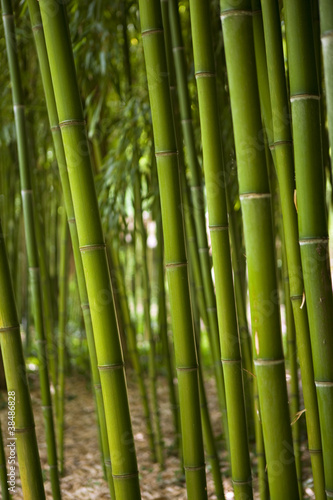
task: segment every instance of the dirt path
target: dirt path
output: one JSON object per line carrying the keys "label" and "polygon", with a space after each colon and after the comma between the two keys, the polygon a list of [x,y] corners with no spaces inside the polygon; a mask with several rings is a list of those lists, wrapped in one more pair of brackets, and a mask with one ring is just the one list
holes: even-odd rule
{"label": "dirt path", "polygon": [[[61,481],[63,499],[90,500],[110,498],[106,483],[103,478],[103,474],[99,452],[94,403],[89,385],[83,377],[73,377],[67,381],[66,392],[65,447],[65,474]],[[172,417],[169,406],[167,385],[165,379],[160,379],[159,390],[159,395],[165,451],[165,467],[162,472],[158,465],[152,463],[146,437],[143,414],[140,401],[133,378],[129,376],[129,396],[135,442],[139,466],[142,500],[186,500],[186,493],[184,480],[179,461],[172,448],[173,440]],[[32,386],[32,397],[40,455],[45,479],[45,488],[47,495],[47,499],[52,499],[46,459],[46,448],[38,386],[34,376]],[[219,412],[214,409],[217,405],[213,379],[209,379],[206,385],[215,435],[221,434]],[[207,480],[208,496],[210,500],[216,499],[212,478],[208,467]],[[234,499],[230,479],[224,479],[224,484],[226,500]],[[6,426],[7,408],[3,407],[0,412],[0,417],[5,440],[6,436]],[[13,499],[23,499],[19,478],[17,478],[17,491]],[[222,471],[226,471],[225,455],[221,455],[222,465]],[[310,484],[308,491],[312,499]]]}

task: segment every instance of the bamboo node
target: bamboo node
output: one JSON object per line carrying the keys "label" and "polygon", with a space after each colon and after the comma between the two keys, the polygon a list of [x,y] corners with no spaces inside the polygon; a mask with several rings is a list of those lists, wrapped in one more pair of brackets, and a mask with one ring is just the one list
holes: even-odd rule
{"label": "bamboo node", "polygon": [[43,29],[43,25],[42,24],[38,24],[32,27],[32,29],[33,33],[35,31],[39,31]]}
{"label": "bamboo node", "polygon": [[182,262],[184,263],[168,263],[164,266],[168,269],[168,268],[181,267],[185,267],[187,266],[187,262]]}
{"label": "bamboo node", "polygon": [[268,193],[244,193],[239,196],[240,198],[240,200],[251,199],[261,199],[270,198],[272,194]]}
{"label": "bamboo node", "polygon": [[319,244],[321,243],[326,244],[330,238],[327,236],[323,237],[317,238],[308,238],[300,239],[299,242],[300,245]]}
{"label": "bamboo node", "polygon": [[222,359],[222,363],[225,364],[241,364],[241,359],[234,359],[236,360],[228,359]]}
{"label": "bamboo node", "polygon": [[20,325],[18,324],[19,325],[5,327],[1,327],[0,329],[0,333],[13,332],[18,331],[16,330],[20,330]]}
{"label": "bamboo node", "polygon": [[68,218],[67,221],[69,224],[75,223],[76,222],[76,218],[74,217],[70,218]]}
{"label": "bamboo node", "polygon": [[138,475],[138,471],[137,471],[133,473],[127,473],[119,475],[113,474],[112,475],[113,478],[117,480],[120,480],[132,478],[136,478]]}
{"label": "bamboo node", "polygon": [[59,131],[60,129],[59,125],[55,125],[50,128],[51,132]]}
{"label": "bamboo node", "polygon": [[333,498],[333,491],[331,490],[329,490],[325,489],[325,490],[327,497],[332,498]]}
{"label": "bamboo node", "polygon": [[252,16],[252,11],[248,10],[244,10],[230,9],[231,10],[224,11],[220,16],[222,22],[223,22],[225,18],[229,17],[238,16]]}
{"label": "bamboo node", "polygon": [[89,303],[82,303],[81,305],[81,309],[83,310],[90,309],[90,307]]}
{"label": "bamboo node", "polygon": [[124,368],[124,363],[122,362],[120,363],[118,363],[106,365],[98,365],[98,369],[101,371],[108,371],[122,369]]}
{"label": "bamboo node", "polygon": [[33,192],[33,190],[31,189],[22,189],[21,191],[21,195],[28,194],[32,194]]}
{"label": "bamboo node", "polygon": [[162,33],[164,32],[162,28],[158,28],[156,29],[151,29],[144,31],[141,33],[142,37],[155,34]]}
{"label": "bamboo node", "polygon": [[326,387],[328,388],[333,387],[333,381],[315,381],[316,388],[317,387]]}
{"label": "bamboo node", "polygon": [[319,95],[311,94],[303,93],[305,94],[296,94],[290,97],[290,102],[293,102],[299,100],[320,100],[320,96]]}
{"label": "bamboo node", "polygon": [[60,122],[59,125],[60,128],[64,128],[70,126],[84,126],[86,125],[86,121],[84,120],[67,120]]}
{"label": "bamboo node", "polygon": [[[192,119],[190,118],[186,119],[182,119],[181,122],[183,124],[187,123],[191,123],[192,121]],[[192,190],[192,187],[191,188]]]}
{"label": "bamboo node", "polygon": [[12,14],[3,14],[2,17],[5,21],[6,18],[10,19],[8,18],[14,18],[14,15]]}
{"label": "bamboo node", "polygon": [[209,251],[209,248],[207,247],[201,247],[203,248],[199,248],[198,251],[200,253],[204,253]]}
{"label": "bamboo node", "polygon": [[88,251],[101,250],[105,250],[106,246],[104,242],[103,244],[97,244],[82,246],[80,246],[80,251],[83,252]]}
{"label": "bamboo node", "polygon": [[170,150],[172,151],[167,151],[155,152],[155,155],[158,159],[158,157],[167,156],[171,156],[178,155],[178,151],[176,150]]}
{"label": "bamboo node", "polygon": [[14,103],[13,108],[15,112],[17,109],[24,109],[25,107],[25,105],[23,104],[15,104]]}
{"label": "bamboo node", "polygon": [[27,432],[32,431],[35,429],[35,425],[30,425],[32,426],[29,426],[21,428],[15,428],[15,434],[19,434]]}
{"label": "bamboo node", "polygon": [[269,145],[269,148],[271,151],[275,149],[276,147],[284,145],[291,145],[293,144],[292,140],[279,140],[281,141],[276,141]]}
{"label": "bamboo node", "polygon": [[210,307],[206,308],[206,311],[209,312],[216,312],[217,310],[217,308],[215,307]]}
{"label": "bamboo node", "polygon": [[178,51],[184,51],[184,46],[176,46],[178,47],[174,47],[171,49],[175,52]]}
{"label": "bamboo node", "polygon": [[179,371],[185,371],[183,372],[187,371],[189,372],[192,371],[196,371],[198,369],[198,365],[194,365],[196,366],[184,367],[176,367],[176,370]]}
{"label": "bamboo node", "polygon": [[227,230],[228,232],[229,227],[228,225],[224,226],[225,225],[215,225],[217,226],[212,225],[212,226],[210,225],[209,227],[210,231],[223,231]]}
{"label": "bamboo node", "polygon": [[187,471],[198,471],[204,469],[205,469],[205,464],[197,466],[184,466],[184,470]]}
{"label": "bamboo node", "polygon": [[286,363],[284,359],[276,359],[278,360],[270,359],[254,359],[253,361],[256,366],[277,365]]}
{"label": "bamboo node", "polygon": [[249,479],[244,481],[240,480],[236,480],[232,479],[232,483],[238,485],[243,485],[252,484],[252,477]]}
{"label": "bamboo node", "polygon": [[202,71],[201,73],[200,71],[195,73],[195,78],[197,79],[202,77],[203,78],[207,78],[216,77],[216,73],[214,72],[206,72]]}
{"label": "bamboo node", "polygon": [[312,454],[320,454],[321,456],[322,452],[322,449],[308,449],[309,453]]}

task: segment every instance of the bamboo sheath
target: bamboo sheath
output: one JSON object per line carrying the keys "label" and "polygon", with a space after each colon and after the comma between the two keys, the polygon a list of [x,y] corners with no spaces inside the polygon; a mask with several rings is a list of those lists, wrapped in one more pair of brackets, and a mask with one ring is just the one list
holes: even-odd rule
{"label": "bamboo sheath", "polygon": [[234,2],[221,1],[222,21],[235,140],[240,195],[243,214],[246,251],[248,267],[250,302],[253,334],[253,353],[257,379],[266,455],[270,495],[273,500],[283,498],[293,500],[298,499],[298,488],[292,444],[280,327],[274,252],[270,196],[264,150],[256,142],[260,136],[261,124],[253,39],[251,1],[243,0],[234,7]]}
{"label": "bamboo sheath", "polygon": [[22,489],[24,498],[28,500],[45,499],[43,480],[36,437],[35,428],[28,383],[26,374],[25,363],[20,333],[20,328],[15,303],[14,295],[2,229],[0,221],[0,294],[1,298],[0,307],[0,340],[8,393],[15,392],[15,428],[16,448],[19,466]]}
{"label": "bamboo sheath", "polygon": [[190,0],[190,7],[195,71],[197,83],[202,140],[204,170],[207,192],[207,200],[213,259],[220,334],[221,353],[225,384],[230,447],[231,467],[235,498],[252,498],[252,485],[243,386],[243,380],[232,273],[225,188],[224,184],[218,181],[222,178],[223,168],[223,161],[220,134],[215,68],[212,44],[208,4],[200,1]]}
{"label": "bamboo sheath", "polygon": [[[286,31],[288,48],[290,94],[292,118],[299,232],[299,239],[310,331],[314,373],[318,402],[324,466],[326,495],[333,498],[333,447],[332,430],[333,408],[333,366],[331,361],[333,354],[333,302],[330,270],[323,174],[321,148],[320,119],[320,101],[315,64],[315,57],[312,33],[311,6],[309,1],[303,2],[296,0],[292,2],[285,1]],[[302,66],[298,64],[302,57]]]}
{"label": "bamboo sheath", "polygon": [[286,254],[288,268],[290,296],[295,324],[298,352],[301,372],[308,436],[308,443],[310,452],[316,498],[325,498],[323,468],[318,407],[315,389],[307,307],[303,305],[303,282],[301,258],[298,242],[298,232],[297,215],[294,203],[294,172],[292,140],[288,114],[288,106],[280,25],[279,10],[275,1],[269,0],[262,3],[262,9],[267,60],[268,75],[272,113],[272,127],[273,136],[270,140],[279,185],[283,226],[284,230]]}
{"label": "bamboo sheath", "polygon": [[176,365],[178,380],[184,466],[186,479],[187,493],[189,500],[203,500],[207,498],[205,466],[200,411],[197,357],[191,312],[183,223],[180,209],[181,205],[177,154],[169,87],[160,5],[159,0],[149,1],[141,0],[139,4],[144,51],[152,116],[156,158],[160,193],[166,267],[175,350]]}
{"label": "bamboo sheath", "polygon": [[220,356],[219,334],[217,316],[216,301],[212,279],[211,268],[206,229],[205,208],[205,203],[202,185],[202,178],[196,152],[193,125],[191,115],[191,108],[187,83],[187,71],[185,54],[182,37],[177,0],[168,0],[170,32],[179,101],[179,109],[184,142],[187,154],[186,159],[190,170],[191,206],[193,212],[198,245],[205,303],[206,313],[203,317],[209,336],[214,365],[215,375],[226,443],[229,450],[229,442],[228,423],[226,411],[226,399],[224,385],[223,371]]}
{"label": "bamboo sheath", "polygon": [[79,242],[86,283],[103,397],[107,430],[112,464],[112,472],[116,499],[129,498],[134,500],[141,498],[139,484],[136,456],[129,410],[123,359],[112,299],[111,287],[104,239],[101,225],[90,160],[85,126],[76,78],[75,69],[69,34],[66,12],[62,4],[52,0],[43,0],[40,4],[45,38],[61,132],[67,164],[68,173],[73,202]]}
{"label": "bamboo sheath", "polygon": [[14,110],[20,174],[22,202],[25,228],[29,276],[31,287],[31,293],[33,301],[33,312],[38,348],[39,372],[43,413],[45,426],[47,447],[47,457],[49,466],[53,497],[61,498],[60,488],[57,464],[56,446],[52,407],[47,361],[42,309],[42,302],[38,252],[34,216],[34,206],[26,129],[24,104],[23,103],[23,93],[21,83],[17,52],[13,14],[10,0],[2,0],[2,9],[7,51],[10,75],[11,75],[13,104]]}
{"label": "bamboo sheath", "polygon": [[75,217],[67,170],[66,160],[61,135],[51,77],[50,69],[48,61],[44,36],[38,4],[32,0],[28,0],[28,4],[32,27],[36,45],[49,119],[57,161],[59,169],[64,201],[72,244],[80,298],[86,333],[89,353],[98,419],[101,435],[103,461],[105,466],[110,490],[111,498],[114,498],[114,490],[111,469],[110,455],[106,427],[104,408],[101,390],[100,378],[97,363],[97,357],[92,327],[90,311],[82,261],[80,253],[78,237]]}

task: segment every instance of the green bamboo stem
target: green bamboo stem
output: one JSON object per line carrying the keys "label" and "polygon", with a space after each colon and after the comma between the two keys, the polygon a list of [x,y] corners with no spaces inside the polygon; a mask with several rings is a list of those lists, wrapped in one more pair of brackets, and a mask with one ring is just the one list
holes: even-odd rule
{"label": "green bamboo stem", "polygon": [[160,332],[160,337],[162,344],[164,360],[164,363],[166,367],[169,393],[170,404],[173,418],[175,437],[175,448],[180,450],[180,456],[181,454],[181,440],[180,433],[179,410],[179,406],[176,393],[174,381],[174,354],[171,348],[168,337],[168,328],[166,302],[165,281],[163,249],[163,235],[162,222],[160,212],[160,199],[158,195],[156,202],[156,209],[157,215],[156,219],[157,227],[157,237],[156,258],[158,269],[157,273],[158,295],[158,321]]}
{"label": "green bamboo stem", "polygon": [[[2,434],[1,423],[0,425],[0,481],[2,497],[0,497],[4,500],[10,500],[11,496],[9,492],[10,487],[7,482],[7,475],[6,458],[4,448],[3,436]],[[13,467],[12,462],[9,466],[9,467]]]}
{"label": "green bamboo stem", "polygon": [[112,298],[111,286],[104,240],[94,185],[85,126],[77,83],[65,7],[54,0],[43,0],[40,4],[46,44],[65,155],[76,221],[77,231],[88,296],[104,404],[106,424],[111,458],[114,487],[116,499],[130,498],[134,500],[141,498],[138,476],[137,463],[129,410],[123,359]]}
{"label": "green bamboo stem", "polygon": [[[272,499],[288,498],[294,500],[298,498],[298,487],[293,453],[280,326],[279,309],[275,294],[277,290],[270,196],[264,149],[252,142],[260,137],[261,123],[253,39],[251,1],[243,0],[235,7],[233,2],[221,1],[222,21],[235,140],[240,195],[243,214],[245,242],[248,266],[249,290],[253,335],[253,351],[258,387],[263,429],[270,494]],[[267,330],[271,334],[267,338]]]}
{"label": "green bamboo stem", "polygon": [[226,411],[226,400],[222,366],[220,356],[219,333],[217,317],[216,301],[211,272],[211,261],[208,248],[205,213],[205,200],[202,185],[202,177],[195,147],[195,142],[187,80],[187,73],[185,53],[182,37],[177,0],[166,0],[169,7],[169,23],[174,64],[175,81],[173,85],[177,84],[180,117],[186,151],[186,158],[190,173],[189,181],[191,192],[191,207],[194,217],[203,283],[203,290],[205,299],[207,320],[203,317],[209,336],[213,360],[220,407],[222,415],[223,425],[226,442],[229,450],[228,425]]}
{"label": "green bamboo stem", "polygon": [[124,281],[123,273],[121,268],[118,250],[114,237],[110,237],[109,239],[112,243],[108,244],[110,268],[114,278],[116,290],[119,297],[119,303],[123,320],[123,326],[128,345],[128,352],[136,375],[143,407],[149,444],[152,455],[153,461],[155,461],[155,451],[154,436],[152,426],[150,410],[148,400],[147,392],[144,380],[136,339],[136,333],[131,318]]}
{"label": "green bamboo stem", "polygon": [[276,2],[270,0],[262,4],[262,9],[267,59],[268,75],[272,113],[273,137],[270,141],[279,184],[281,205],[289,279],[290,296],[293,312],[296,332],[297,346],[301,372],[308,436],[308,444],[310,452],[316,498],[325,498],[323,464],[317,399],[315,389],[312,356],[307,308],[307,301],[305,305],[303,294],[304,289],[301,256],[298,241],[298,232],[297,215],[294,202],[294,172],[292,138],[288,114],[289,110],[285,77],[279,11]]}
{"label": "green bamboo stem", "polygon": [[136,229],[136,236],[140,238],[142,279],[143,289],[143,296],[142,296],[144,311],[145,332],[146,332],[149,344],[149,350],[148,367],[151,401],[153,412],[154,436],[156,455],[157,460],[161,467],[164,467],[163,446],[163,442],[159,411],[159,406],[157,392],[156,350],[155,347],[155,340],[151,324],[150,311],[150,295],[149,278],[147,262],[147,250],[146,233],[143,221],[142,214],[141,185],[141,177],[138,171],[135,173],[134,186],[135,227]]}
{"label": "green bamboo stem", "polygon": [[59,313],[58,340],[58,373],[57,384],[58,388],[57,393],[57,426],[59,471],[62,476],[64,472],[64,425],[65,403],[65,365],[66,343],[66,330],[67,308],[66,304],[67,300],[68,277],[67,273],[68,267],[68,228],[66,212],[63,207],[60,222],[60,252],[59,275],[59,304],[58,309]]}
{"label": "green bamboo stem", "polygon": [[[212,427],[207,401],[206,392],[203,375],[203,371],[200,356],[200,316],[198,306],[197,286],[194,274],[195,267],[193,265],[196,259],[199,272],[200,266],[196,241],[194,223],[193,219],[184,213],[187,250],[189,257],[189,278],[191,298],[193,319],[199,363],[198,368],[199,368],[198,377],[199,383],[200,405],[204,444],[206,458],[210,466],[215,488],[215,493],[217,498],[224,499],[224,493],[222,477],[220,466],[220,462],[217,450],[217,446]],[[187,185],[185,191],[183,183],[186,182],[184,171],[180,169],[181,180],[183,179],[181,187],[183,200],[184,201],[183,193],[187,192]],[[162,12],[165,7],[162,2]],[[189,197],[187,193],[185,200]],[[198,255],[193,259],[194,254]],[[180,163],[183,165],[183,159]],[[192,232],[194,229],[194,237]],[[188,222],[192,219],[190,224]]]}
{"label": "green bamboo stem", "polygon": [[191,0],[190,5],[195,72],[197,82],[202,141],[204,171],[207,190],[207,200],[214,270],[220,334],[221,354],[224,374],[227,408],[230,448],[231,467],[235,498],[252,498],[252,485],[243,386],[243,379],[232,272],[225,188],[224,184],[218,181],[219,177],[223,171],[223,161],[219,121],[215,66],[212,43],[208,3]]}
{"label": "green bamboo stem", "polygon": [[329,135],[329,140],[331,148],[333,144],[333,65],[332,61],[333,55],[333,39],[332,35],[333,31],[333,4],[328,0],[319,0],[320,23],[321,39],[323,59],[325,84],[325,94],[327,110],[328,127]]}
{"label": "green bamboo stem", "polygon": [[15,428],[16,448],[19,466],[22,489],[24,498],[28,500],[45,499],[43,480],[36,437],[32,408],[26,372],[19,326],[12,284],[2,228],[0,222],[0,294],[1,298],[0,307],[0,337],[8,394],[15,394]]}
{"label": "green bamboo stem", "polygon": [[284,238],[282,238],[282,276],[284,292],[285,315],[286,319],[287,341],[287,355],[290,377],[290,396],[289,401],[292,426],[293,444],[297,474],[298,479],[300,500],[303,498],[302,475],[302,464],[301,459],[302,457],[300,445],[300,421],[298,418],[298,413],[300,409],[299,402],[298,372],[297,359],[296,334],[294,319],[290,297],[289,278]]}
{"label": "green bamboo stem", "polygon": [[200,410],[197,357],[193,327],[188,281],[188,275],[182,216],[180,211],[181,201],[176,144],[173,123],[172,107],[170,98],[160,4],[159,0],[150,1],[140,0],[139,5],[144,52],[153,125],[155,148],[160,194],[166,265],[174,340],[179,393],[181,424],[183,443],[183,456],[188,499],[207,500],[206,479]]}
{"label": "green bamboo stem", "polygon": [[[304,278],[305,294],[309,320],[314,372],[318,402],[325,476],[326,496],[333,496],[333,443],[331,439],[331,424],[333,416],[333,367],[330,361],[333,354],[333,338],[331,334],[333,325],[333,301],[329,259],[327,226],[321,148],[320,121],[320,100],[315,65],[310,2],[285,2],[286,30],[288,49],[290,92],[294,147],[299,233],[299,239]],[[299,57],[303,58],[302,71],[299,71]]]}
{"label": "green bamboo stem", "polygon": [[51,282],[47,262],[45,242],[45,235],[43,229],[42,213],[40,207],[36,206],[36,219],[35,217],[37,243],[39,252],[39,257],[41,281],[41,286],[43,291],[42,298],[43,313],[46,343],[46,352],[49,366],[50,380],[55,392],[57,391],[57,349],[54,331],[54,325],[51,288]]}
{"label": "green bamboo stem", "polygon": [[42,311],[42,299],[39,269],[39,262],[34,215],[34,206],[26,129],[23,97],[15,38],[15,29],[12,8],[10,0],[2,0],[2,8],[9,67],[11,77],[13,102],[19,159],[22,201],[24,218],[29,272],[33,305],[33,311],[35,327],[37,338],[40,381],[43,413],[46,433],[48,463],[50,468],[50,475],[53,497],[58,500],[61,496],[57,463],[56,446],[52,407],[45,344],[45,340]]}
{"label": "green bamboo stem", "polygon": [[[174,117],[174,124],[178,154],[179,169],[183,214],[185,225],[185,232],[187,245],[188,257],[196,291],[195,295],[199,310],[198,321],[200,325],[200,316],[205,324],[212,353],[212,358],[214,366],[214,370],[222,416],[223,428],[225,432],[226,447],[229,452],[229,444],[228,427],[222,366],[220,356],[220,348],[218,334],[218,330],[211,331],[210,325],[214,316],[217,320],[216,314],[213,310],[207,311],[206,297],[204,291],[202,265],[207,264],[206,271],[208,268],[210,273],[209,255],[208,251],[200,252],[194,219],[192,201],[190,195],[185,173],[185,166],[183,150],[183,131],[181,125],[181,120],[174,60],[172,52],[169,0],[161,0],[162,19],[164,28],[164,36],[166,48],[166,54],[169,77],[170,93]],[[199,350],[200,342],[200,335],[197,339],[197,347]],[[213,291],[213,297],[215,306],[215,296]],[[205,236],[207,245],[207,239],[205,231]],[[211,275],[209,279],[212,284]]]}
{"label": "green bamboo stem", "polygon": [[90,311],[82,261],[80,253],[78,237],[73,204],[70,189],[65,154],[62,141],[57,112],[50,71],[46,50],[44,35],[41,23],[39,8],[36,2],[29,0],[28,2],[32,28],[34,35],[40,67],[52,135],[58,164],[63,193],[64,200],[71,238],[75,264],[80,298],[86,333],[92,373],[92,379],[95,395],[99,425],[101,432],[102,448],[102,452],[104,459],[104,465],[106,469],[111,498],[115,498],[111,467],[109,447],[108,443],[104,408],[99,373],[97,365],[97,358],[92,326]]}

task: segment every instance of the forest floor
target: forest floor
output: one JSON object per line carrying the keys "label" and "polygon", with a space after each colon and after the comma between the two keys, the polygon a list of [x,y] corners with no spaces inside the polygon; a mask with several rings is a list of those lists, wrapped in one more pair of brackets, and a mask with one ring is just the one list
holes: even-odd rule
{"label": "forest floor", "polygon": [[[65,473],[61,480],[61,486],[63,499],[87,500],[106,499],[110,498],[107,485],[103,477],[98,441],[94,402],[89,383],[84,377],[75,376],[67,380],[66,390],[65,443]],[[165,448],[165,465],[162,471],[158,464],[152,463],[145,430],[143,413],[140,398],[131,373],[128,379],[128,387],[134,437],[138,460],[142,500],[183,500],[187,499],[183,473],[173,447],[174,437],[172,426],[172,417],[168,397],[168,390],[166,380],[160,377],[158,394],[160,403],[162,428]],[[33,375],[31,382],[31,391],[39,450],[43,469],[47,499],[52,499],[46,456],[46,446],[37,376]],[[220,418],[213,379],[211,376],[206,383],[207,393],[211,417],[215,435],[221,436]],[[226,500],[230,500],[234,498],[226,460],[226,454],[222,451],[220,455]],[[209,500],[216,499],[212,477],[207,466],[207,487]],[[6,431],[7,407],[3,404],[0,413],[4,442],[7,438]],[[17,468],[16,491],[13,500],[23,498]],[[307,498],[313,498],[310,478],[306,485]],[[304,452],[305,466],[308,470],[308,460]],[[256,478],[253,486],[257,489]]]}

